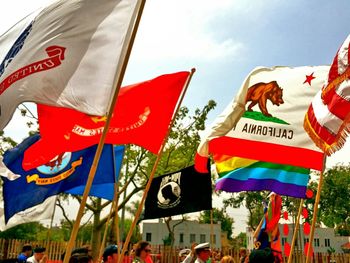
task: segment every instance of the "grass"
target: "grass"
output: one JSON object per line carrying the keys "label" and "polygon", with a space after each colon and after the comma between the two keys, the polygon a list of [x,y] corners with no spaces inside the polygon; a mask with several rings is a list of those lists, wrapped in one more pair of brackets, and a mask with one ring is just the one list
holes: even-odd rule
{"label": "grass", "polygon": [[262,112],[250,111],[246,111],[243,115],[242,117],[247,118],[248,118],[260,121],[268,122],[272,122],[276,123],[285,124],[289,125],[289,123],[285,122],[286,121],[280,119],[276,117],[268,117],[261,113]]}

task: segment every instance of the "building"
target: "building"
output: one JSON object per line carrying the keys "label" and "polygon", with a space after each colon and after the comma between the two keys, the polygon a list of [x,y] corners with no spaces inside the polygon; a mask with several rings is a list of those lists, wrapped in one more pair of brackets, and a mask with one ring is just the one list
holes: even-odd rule
{"label": "building", "polygon": [[[212,246],[215,248],[221,249],[221,223],[210,225],[212,224],[201,224],[197,221],[189,221],[173,220],[170,222],[171,226],[176,225],[174,229],[175,241],[174,245],[178,247],[185,248],[190,248],[193,242],[199,243],[210,242],[211,233],[213,233],[213,242]],[[163,245],[163,240],[167,238],[169,234],[169,232],[166,225],[162,219],[158,219],[160,221],[151,223],[143,222],[142,233],[142,239],[147,241],[154,245]]]}
{"label": "building", "polygon": [[[315,228],[314,236],[313,247],[315,253],[326,253],[332,249],[334,249],[336,253],[343,253],[342,246],[343,245],[350,241],[350,237],[336,236],[333,228]],[[294,229],[294,224],[279,224],[279,227],[282,249],[284,249],[284,245],[288,242],[290,245],[293,237]],[[305,236],[301,226],[295,245],[295,250],[299,250],[304,251],[305,245],[309,240],[309,236]],[[253,237],[254,231],[247,227],[247,246],[250,250],[254,248],[254,241]],[[284,235],[283,227],[288,228],[288,235]]]}

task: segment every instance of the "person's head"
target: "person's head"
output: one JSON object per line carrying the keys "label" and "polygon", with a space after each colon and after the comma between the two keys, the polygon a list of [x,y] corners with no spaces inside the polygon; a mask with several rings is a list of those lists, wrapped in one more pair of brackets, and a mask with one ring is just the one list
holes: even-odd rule
{"label": "person's head", "polygon": [[38,261],[39,261],[43,258],[44,254],[44,252],[47,250],[43,247],[36,247],[36,249],[35,247],[33,251],[34,253],[34,258]]}
{"label": "person's head", "polygon": [[221,259],[220,263],[235,263],[234,258],[231,256],[225,256]]}
{"label": "person's head", "polygon": [[211,254],[210,245],[209,243],[201,243],[195,247],[196,254],[198,258],[204,261],[207,261],[209,258]]}
{"label": "person's head", "polygon": [[180,262],[184,261],[184,260],[191,251],[190,249],[183,249],[179,251],[179,256]]}
{"label": "person's head", "polygon": [[110,263],[114,263],[118,262],[118,247],[115,245],[110,245],[106,247],[103,254],[103,261],[106,262]]}
{"label": "person's head", "polygon": [[23,245],[22,249],[22,253],[26,256],[29,257],[32,253],[32,246],[28,244],[24,244],[26,245]]}
{"label": "person's head", "polygon": [[242,247],[239,249],[239,254],[241,257],[245,257],[247,254],[246,248]]}
{"label": "person's head", "polygon": [[144,260],[149,254],[150,256],[151,251],[151,247],[149,242],[143,241],[141,241],[136,244],[135,253],[136,256],[139,257]]}
{"label": "person's head", "polygon": [[74,253],[76,254],[72,254],[69,260],[69,263],[93,263],[93,260],[91,256],[85,253]]}
{"label": "person's head", "polygon": [[254,250],[250,253],[249,258],[249,263],[274,263],[275,259],[273,254],[270,248],[266,248],[262,250]]}

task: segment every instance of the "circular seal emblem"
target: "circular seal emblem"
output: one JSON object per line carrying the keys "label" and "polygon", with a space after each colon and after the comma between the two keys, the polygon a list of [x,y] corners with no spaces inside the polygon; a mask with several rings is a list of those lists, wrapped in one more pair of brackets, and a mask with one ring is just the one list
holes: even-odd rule
{"label": "circular seal emblem", "polygon": [[37,170],[41,173],[50,175],[55,174],[61,171],[70,163],[71,157],[71,152],[66,152],[59,155],[58,155],[47,163],[41,166],[37,167]]}
{"label": "circular seal emblem", "polygon": [[158,192],[157,196],[158,202],[158,206],[165,209],[174,207],[179,204],[181,195],[181,189],[178,183],[174,182],[169,182],[162,186],[161,186]]}

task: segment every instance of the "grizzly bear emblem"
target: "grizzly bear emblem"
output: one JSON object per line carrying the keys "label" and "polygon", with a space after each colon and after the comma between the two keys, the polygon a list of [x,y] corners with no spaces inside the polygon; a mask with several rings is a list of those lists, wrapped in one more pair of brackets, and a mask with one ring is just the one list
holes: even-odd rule
{"label": "grizzly bear emblem", "polygon": [[269,117],[273,116],[268,112],[266,105],[268,99],[269,100],[271,101],[273,105],[275,105],[279,106],[279,105],[284,103],[283,98],[283,92],[282,87],[281,89],[276,81],[272,81],[268,83],[266,83],[260,82],[252,86],[248,89],[246,100],[246,103],[251,102],[248,107],[248,111],[252,111],[252,107],[254,107],[257,103],[259,106],[260,110],[265,116]]}

